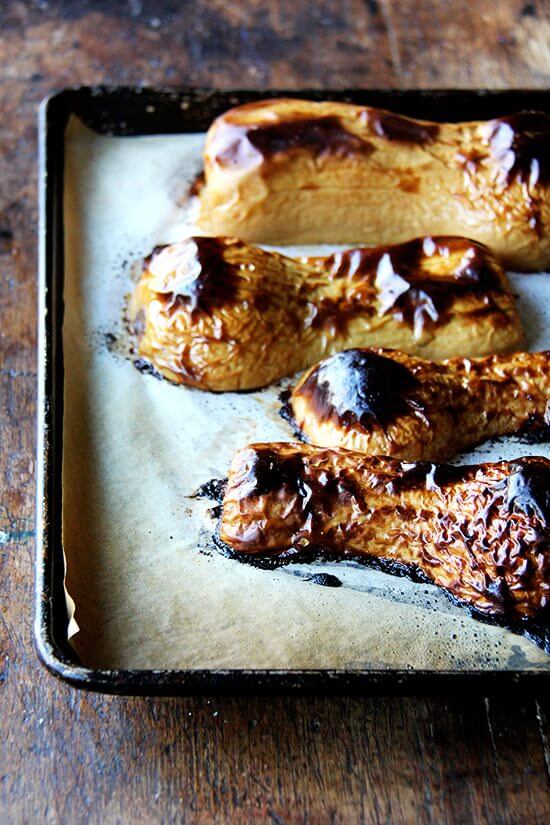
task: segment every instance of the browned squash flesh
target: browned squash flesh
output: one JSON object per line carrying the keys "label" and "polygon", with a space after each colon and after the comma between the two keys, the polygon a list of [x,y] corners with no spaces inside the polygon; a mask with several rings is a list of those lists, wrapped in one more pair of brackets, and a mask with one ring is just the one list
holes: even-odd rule
{"label": "browned squash flesh", "polygon": [[355,452],[288,443],[253,444],[240,450],[232,461],[223,507],[219,537],[235,552],[249,558],[268,557],[284,560],[315,558],[320,551],[340,559],[355,557],[374,560],[404,570],[419,572],[460,601],[486,616],[514,621],[547,615],[550,592],[549,496],[550,482],[550,460],[530,456],[513,461],[459,467],[425,462],[404,462],[388,457],[369,457]]}
{"label": "browned squash flesh", "polygon": [[550,352],[497,355],[481,358],[454,358],[438,363],[396,351],[379,349],[352,349],[334,355],[315,366],[300,380],[289,397],[293,421],[309,443],[326,447],[342,447],[373,455],[380,454],[410,460],[444,460],[489,438],[526,430],[539,439],[550,437]]}
{"label": "browned squash flesh", "polygon": [[490,247],[509,268],[520,270],[550,269],[550,116],[541,112],[519,112],[487,121],[443,123],[421,121],[369,107],[340,103],[275,98],[229,109],[212,124],[204,148],[204,183],[200,196],[200,225],[202,232],[218,235],[233,235],[252,242],[282,244],[337,243],[360,244],[396,244],[421,235],[466,235]]}
{"label": "browned squash flesh", "polygon": [[473,357],[519,349],[524,339],[513,296],[500,263],[485,247],[467,239],[452,237],[421,238],[392,247],[350,250],[322,258],[292,258],[263,250],[233,238],[193,237],[176,244],[156,249],[147,260],[130,302],[130,315],[138,340],[138,355],[171,381],[210,390],[223,391],[256,389],[306,368],[330,354],[352,347],[378,346],[393,348],[428,358],[442,359],[458,355]]}

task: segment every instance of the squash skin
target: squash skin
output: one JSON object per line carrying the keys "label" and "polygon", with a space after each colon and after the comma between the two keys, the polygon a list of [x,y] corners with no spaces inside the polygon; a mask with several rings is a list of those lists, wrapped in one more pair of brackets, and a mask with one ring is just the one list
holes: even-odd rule
{"label": "squash skin", "polygon": [[251,242],[274,244],[304,244],[335,243],[385,245],[400,243],[420,235],[465,235],[490,247],[509,270],[532,271],[550,269],[550,116],[539,112],[522,112],[488,121],[440,124],[415,120],[380,110],[345,103],[277,99],[248,104],[230,110],[216,119],[208,131],[204,152],[204,184],[200,193],[199,228],[206,234],[235,236]]}
{"label": "squash skin", "polygon": [[436,363],[392,350],[363,349],[345,351],[333,356],[310,369],[300,380],[290,395],[289,406],[294,424],[308,443],[326,447],[341,447],[372,455],[387,455],[406,460],[445,461],[487,439],[523,431],[534,439],[550,438],[550,352],[530,353],[524,352],[473,359],[455,358]]}
{"label": "squash skin", "polygon": [[521,349],[524,337],[515,302],[501,265],[485,247],[463,238],[422,238],[392,247],[352,250],[321,258],[292,258],[263,250],[232,238],[195,237],[154,251],[144,264],[143,272],[130,300],[129,315],[137,337],[137,354],[169,380],[207,390],[230,391],[259,388],[304,369],[336,351],[359,346],[380,346],[394,348],[436,360],[459,355],[472,357]]}
{"label": "squash skin", "polygon": [[533,456],[512,461],[458,467],[426,462],[403,462],[389,457],[367,456],[347,450],[328,449],[290,443],[251,444],[238,451],[230,467],[220,526],[220,540],[243,559],[271,558],[281,563],[315,558],[320,554],[336,559],[355,558],[378,561],[412,575],[419,574],[445,589],[452,597],[486,617],[513,622],[547,616],[550,596],[550,549],[549,514],[550,460]]}

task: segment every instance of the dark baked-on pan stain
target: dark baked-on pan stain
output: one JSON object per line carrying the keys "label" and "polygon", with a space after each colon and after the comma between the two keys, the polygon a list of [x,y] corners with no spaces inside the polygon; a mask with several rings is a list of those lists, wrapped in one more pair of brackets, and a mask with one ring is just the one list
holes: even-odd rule
{"label": "dark baked-on pan stain", "polygon": [[318,573],[310,576],[305,579],[315,584],[327,587],[339,587],[343,585],[340,579],[332,574],[322,573]]}
{"label": "dark baked-on pan stain", "polygon": [[191,496],[193,498],[204,498],[215,501],[222,504],[227,484],[227,478],[212,478],[200,485]]}
{"label": "dark baked-on pan stain", "polygon": [[[394,576],[404,578],[416,583],[429,585],[437,588],[437,592],[442,592],[451,603],[466,611],[471,618],[488,625],[500,627],[528,639],[550,655],[550,608],[542,615],[535,619],[513,620],[506,616],[489,615],[477,610],[470,604],[458,598],[448,590],[438,587],[420,568],[381,558],[359,554],[347,553],[345,557],[346,563],[351,562],[368,569],[373,569]],[[219,553],[239,563],[248,565],[255,568],[270,571],[296,564],[314,564],[318,562],[337,562],[342,560],[342,555],[331,550],[324,545],[310,546],[305,550],[298,548],[290,548],[287,552],[277,556],[267,555],[251,555],[236,552],[219,537],[219,524],[212,538],[212,543]],[[317,576],[326,574],[312,574],[311,581]]]}
{"label": "dark baked-on pan stain", "polygon": [[139,358],[132,358],[131,362],[136,370],[142,374],[146,375],[150,375],[155,378],[161,380],[163,377],[156,369],[152,364],[144,359],[137,357]]}

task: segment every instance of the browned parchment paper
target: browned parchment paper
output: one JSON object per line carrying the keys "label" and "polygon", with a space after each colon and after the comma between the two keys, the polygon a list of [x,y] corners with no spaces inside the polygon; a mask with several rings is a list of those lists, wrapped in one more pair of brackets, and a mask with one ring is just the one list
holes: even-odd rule
{"label": "browned parchment paper", "polygon": [[[190,218],[184,192],[200,167],[201,135],[118,138],[97,136],[73,119],[67,132],[64,201],[66,238],[64,347],[65,359],[65,404],[63,484],[63,534],[67,565],[66,587],[76,606],[71,627],[72,643],[85,665],[110,668],[383,668],[476,669],[549,667],[550,658],[530,642],[505,630],[472,620],[435,588],[349,564],[287,567],[276,571],[259,570],[229,559],[209,549],[215,522],[208,514],[213,502],[189,497],[205,480],[225,476],[234,451],[249,441],[292,440],[292,433],[278,414],[280,386],[248,395],[214,395],[172,385],[140,373],[116,351],[109,334],[120,335],[123,300],[131,288],[131,268],[156,244],[184,238]],[[550,275],[512,276],[532,350],[550,345],[548,334]],[[460,460],[491,460],[529,454],[550,454],[546,446],[529,447],[512,439],[494,446],[483,446]],[[336,573],[345,585],[335,590],[308,582],[303,577],[322,570]]]}

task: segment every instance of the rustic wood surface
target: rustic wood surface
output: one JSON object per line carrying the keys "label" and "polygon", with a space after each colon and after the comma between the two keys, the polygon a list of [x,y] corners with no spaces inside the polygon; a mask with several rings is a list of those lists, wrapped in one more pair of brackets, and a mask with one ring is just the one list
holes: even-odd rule
{"label": "rustic wood surface", "polygon": [[0,1],[0,384],[0,468],[2,489],[0,519],[0,822],[128,823],[132,822],[409,823],[541,823],[550,821],[548,701],[538,700],[361,698],[189,699],[112,698],[78,692],[56,681],[37,662],[31,641],[36,356],[36,107],[43,95],[67,85],[102,83],[223,86],[544,87],[548,82],[550,21],[543,0],[451,3],[407,0],[227,2],[64,0]]}

